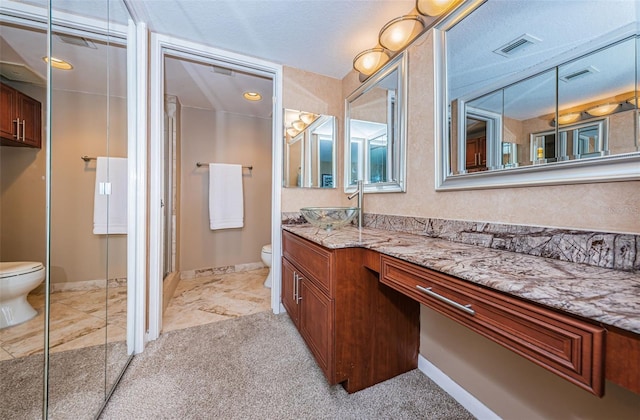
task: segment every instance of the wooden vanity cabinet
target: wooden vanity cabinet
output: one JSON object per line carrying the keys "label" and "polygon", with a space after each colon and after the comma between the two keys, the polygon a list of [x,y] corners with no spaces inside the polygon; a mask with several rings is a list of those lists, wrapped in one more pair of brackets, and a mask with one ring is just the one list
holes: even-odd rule
{"label": "wooden vanity cabinet", "polygon": [[382,255],[381,260],[381,281],[430,308],[458,322],[598,396],[602,396],[604,392],[604,344],[605,332],[603,328],[543,307],[468,282],[391,257]]}
{"label": "wooden vanity cabinet", "polygon": [[28,96],[5,84],[0,84],[0,144],[4,146],[11,146],[30,147],[41,148],[41,143],[42,130],[41,121],[41,104],[36,100]]}
{"label": "wooden vanity cabinet", "polygon": [[283,231],[283,258],[282,303],[309,348],[330,384],[341,383],[348,392],[352,393],[416,368],[419,342],[419,303],[379,282],[380,257],[377,252],[359,248],[329,250],[289,232]]}

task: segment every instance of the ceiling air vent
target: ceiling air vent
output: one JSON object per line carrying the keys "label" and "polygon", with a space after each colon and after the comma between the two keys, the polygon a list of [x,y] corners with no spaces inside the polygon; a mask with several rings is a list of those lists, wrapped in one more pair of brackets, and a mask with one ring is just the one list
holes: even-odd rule
{"label": "ceiling air vent", "polygon": [[45,83],[46,79],[24,64],[0,61],[0,76],[8,80],[19,82],[30,83],[38,85],[42,85]]}
{"label": "ceiling air vent", "polygon": [[57,34],[57,36],[61,42],[81,47],[84,47],[93,49],[97,49],[96,45],[91,41],[85,38],[76,36],[69,35]]}
{"label": "ceiling air vent", "polygon": [[595,73],[599,72],[599,70],[592,66],[588,66],[590,67],[580,69],[572,72],[568,74],[560,76],[559,79],[564,82],[571,82],[577,80]]}
{"label": "ceiling air vent", "polygon": [[233,75],[233,71],[231,69],[217,66],[216,65],[212,65],[213,72],[219,74],[227,76],[231,76]]}
{"label": "ceiling air vent", "polygon": [[536,44],[542,40],[529,34],[524,34],[514,40],[493,51],[494,52],[505,57],[509,58],[523,51],[530,46]]}

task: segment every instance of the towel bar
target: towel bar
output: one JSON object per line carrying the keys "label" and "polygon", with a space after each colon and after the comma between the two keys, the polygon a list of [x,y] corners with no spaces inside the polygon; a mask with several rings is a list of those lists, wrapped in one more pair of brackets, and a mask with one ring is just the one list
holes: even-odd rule
{"label": "towel bar", "polygon": [[[197,162],[196,165],[198,167],[207,166],[210,164],[208,163]],[[244,168],[250,170],[248,171],[252,171],[253,167],[252,165],[250,166],[241,166]]]}

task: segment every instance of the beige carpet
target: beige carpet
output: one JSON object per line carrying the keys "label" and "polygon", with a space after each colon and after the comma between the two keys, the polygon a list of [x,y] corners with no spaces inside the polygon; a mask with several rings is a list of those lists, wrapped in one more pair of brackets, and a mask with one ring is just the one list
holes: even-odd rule
{"label": "beige carpet", "polygon": [[288,316],[262,312],[257,314],[167,333],[148,346],[145,352],[135,357],[101,416],[102,419],[389,419],[470,419],[474,417],[423,374],[416,370],[351,395],[347,394],[340,385],[329,386]]}
{"label": "beige carpet", "polygon": [[[124,342],[116,342],[103,345],[71,350],[51,354],[49,366],[49,418],[53,420],[92,420],[100,409],[106,396],[105,383],[112,384],[115,380],[126,362],[126,346]],[[43,385],[44,357],[42,353],[21,358],[0,362],[0,419],[7,420],[41,419],[43,410]],[[117,357],[110,357],[114,354],[121,355]]]}

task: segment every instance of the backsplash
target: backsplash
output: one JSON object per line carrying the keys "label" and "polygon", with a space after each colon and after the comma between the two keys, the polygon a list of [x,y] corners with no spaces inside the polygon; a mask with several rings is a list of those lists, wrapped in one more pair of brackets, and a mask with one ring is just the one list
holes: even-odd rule
{"label": "backsplash", "polygon": [[[416,234],[469,244],[543,257],[607,268],[630,271],[640,270],[640,235],[598,232],[519,225],[399,216],[365,213],[364,223],[365,227]],[[306,222],[299,213],[291,212],[282,214],[283,224],[297,224]]]}

